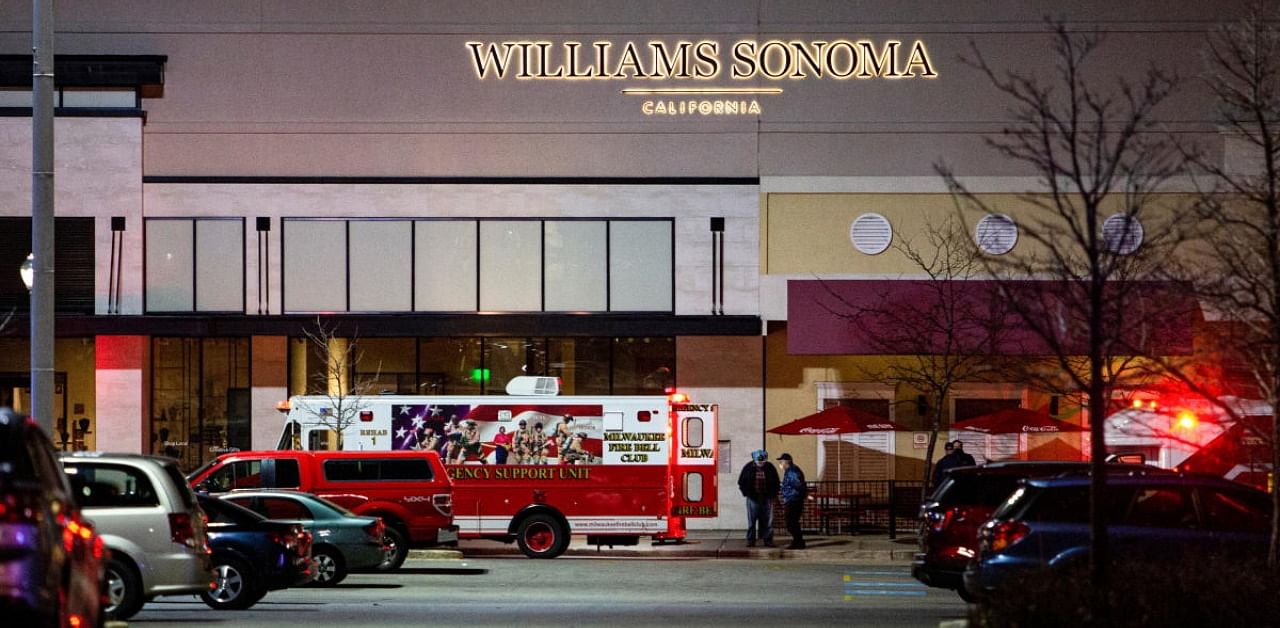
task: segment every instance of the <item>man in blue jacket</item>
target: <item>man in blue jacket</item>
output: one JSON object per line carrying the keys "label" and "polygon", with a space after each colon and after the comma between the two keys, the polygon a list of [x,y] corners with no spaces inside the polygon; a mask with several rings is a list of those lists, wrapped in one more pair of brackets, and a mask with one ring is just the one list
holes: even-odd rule
{"label": "man in blue jacket", "polygon": [[782,463],[783,475],[781,483],[781,492],[784,505],[786,527],[792,539],[787,549],[797,550],[806,548],[800,523],[807,494],[807,487],[803,471],[796,465],[789,453],[784,453],[777,459]]}
{"label": "man in blue jacket", "polygon": [[742,468],[738,480],[740,491],[746,499],[748,526],[746,538],[748,547],[754,547],[758,537],[766,547],[773,547],[772,510],[772,503],[779,490],[779,479],[777,471],[768,461],[767,450],[757,450],[752,453],[752,460]]}

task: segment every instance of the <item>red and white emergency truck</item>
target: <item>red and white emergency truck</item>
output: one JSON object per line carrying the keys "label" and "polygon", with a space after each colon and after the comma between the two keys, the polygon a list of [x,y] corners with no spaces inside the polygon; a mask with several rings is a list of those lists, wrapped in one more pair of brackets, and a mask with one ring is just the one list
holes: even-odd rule
{"label": "red and white emergency truck", "polygon": [[[685,518],[717,516],[717,405],[690,403],[680,393],[667,396],[558,396],[558,378],[518,377],[507,386],[507,396],[366,396],[354,401],[358,409],[341,427],[344,450],[398,450],[435,449],[444,458],[454,485],[454,518],[460,537],[515,541],[528,557],[551,558],[565,552],[571,535],[585,535],[590,543],[600,545],[635,545],[643,535],[659,541],[679,541],[686,537]],[[321,449],[336,443],[333,400],[324,396],[301,396],[290,399],[280,448]]]}

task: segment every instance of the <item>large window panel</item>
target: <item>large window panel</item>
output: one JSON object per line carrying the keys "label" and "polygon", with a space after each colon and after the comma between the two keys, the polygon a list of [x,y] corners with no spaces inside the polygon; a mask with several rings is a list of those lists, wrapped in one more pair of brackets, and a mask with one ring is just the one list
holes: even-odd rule
{"label": "large window panel", "polygon": [[194,263],[193,236],[194,222],[190,220],[164,220],[153,219],[145,221],[145,257],[146,269],[145,290],[146,310],[152,312],[181,311],[191,312],[194,307]]}
{"label": "large window panel", "polygon": [[244,222],[240,219],[230,220],[198,220],[195,224],[195,308],[200,311],[228,311],[243,312],[245,305],[244,274]]}
{"label": "large window panel", "polygon": [[477,306],[477,223],[470,220],[453,221],[416,221],[415,226],[415,297],[414,310],[419,311],[475,311]]}
{"label": "large window panel", "polygon": [[673,310],[673,264],[672,223],[668,221],[631,221],[619,220],[610,222],[609,254],[610,292],[610,311],[655,311],[668,312]]}
{"label": "large window panel", "polygon": [[542,309],[541,273],[542,263],[542,224],[538,221],[485,221],[481,223],[480,296],[480,309],[486,311],[538,311]]}
{"label": "large window panel", "polygon": [[607,223],[600,221],[546,221],[545,226],[545,311],[604,311],[608,309],[606,268],[607,246]]}
{"label": "large window panel", "polygon": [[412,222],[406,221],[351,220],[349,224],[349,245],[351,286],[350,291],[350,311],[376,312],[410,311],[412,307]]}
{"label": "large window panel", "polygon": [[284,272],[283,286],[285,311],[292,312],[346,311],[347,307],[347,253],[345,221],[285,220],[283,224]]}

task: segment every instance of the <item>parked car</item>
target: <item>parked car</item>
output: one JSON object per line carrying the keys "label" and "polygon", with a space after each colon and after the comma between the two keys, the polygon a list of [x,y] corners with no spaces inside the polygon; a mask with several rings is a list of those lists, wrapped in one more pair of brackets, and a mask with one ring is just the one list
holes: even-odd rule
{"label": "parked car", "polygon": [[106,566],[107,592],[106,616],[111,619],[126,619],[137,613],[145,603],[158,596],[195,594],[207,591],[212,580],[208,541],[204,522],[192,493],[173,459],[153,456],[92,452],[61,454],[63,466],[86,516],[94,522],[112,556]]}
{"label": "parked car", "polygon": [[[1216,477],[1178,474],[1152,474],[1108,477],[1104,508],[1111,556],[1118,561],[1140,561],[1177,571],[1208,557],[1230,561],[1243,567],[1266,556],[1270,526],[1270,496],[1259,490]],[[1089,508],[1089,475],[1079,473],[1073,476],[1025,480],[980,529],[977,555],[964,572],[964,585],[972,596],[984,598],[1017,588],[1028,579],[1051,572],[1082,569],[1087,565],[1090,539]]]}
{"label": "parked car", "polygon": [[311,554],[312,536],[298,523],[269,520],[255,512],[207,495],[198,495],[200,507],[207,517],[213,564],[216,578],[213,588],[201,593],[202,600],[213,609],[246,610],[263,598],[268,592],[309,583],[314,576]]}
{"label": "parked car", "polygon": [[191,485],[201,492],[218,494],[237,489],[295,489],[326,498],[358,515],[379,517],[384,521],[386,556],[378,569],[389,570],[398,569],[407,556],[410,543],[425,546],[457,542],[457,526],[453,524],[452,483],[436,452],[408,451],[279,451],[238,452],[220,456],[187,476]]}
{"label": "parked car", "polygon": [[269,491],[236,491],[223,495],[222,499],[247,508],[269,519],[298,521],[313,537],[312,556],[316,574],[311,584],[315,586],[333,586],[345,579],[349,572],[375,568],[384,561],[384,524],[380,518],[358,516],[338,505],[318,496],[294,491],[273,490]]}
{"label": "parked car", "polygon": [[7,408],[0,408],[0,608],[4,608],[6,624],[20,626],[101,626],[105,552],[102,539],[80,511],[70,486],[57,461],[53,445],[37,424]]}
{"label": "parked car", "polygon": [[[970,599],[963,586],[963,572],[976,553],[979,529],[1025,478],[1088,472],[1089,462],[1055,461],[1009,461],[951,469],[933,493],[920,507],[919,538],[920,551],[913,556],[912,576],[930,587],[954,589],[964,598]],[[1131,464],[1108,464],[1113,473],[1169,473],[1155,467]]]}

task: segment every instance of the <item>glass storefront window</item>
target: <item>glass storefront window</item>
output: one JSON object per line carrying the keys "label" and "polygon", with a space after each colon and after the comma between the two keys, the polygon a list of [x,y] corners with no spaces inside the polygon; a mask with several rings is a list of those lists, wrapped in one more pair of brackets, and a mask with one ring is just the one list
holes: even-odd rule
{"label": "glass storefront window", "polygon": [[[674,385],[675,339],[670,337],[641,337],[625,338],[591,337],[526,338],[433,337],[429,338],[360,338],[355,340],[360,362],[352,375],[356,381],[371,384],[372,393],[435,395],[502,395],[510,378],[525,375],[561,377],[561,395],[605,395],[664,394],[667,388]],[[291,341],[289,395],[323,393],[325,358],[300,338]]]}
{"label": "glass storefront window", "polygon": [[521,376],[547,375],[547,359],[546,340],[539,338],[484,338],[483,373],[485,377],[484,390],[486,394],[504,394],[507,383],[514,377]]}
{"label": "glass storefront window", "polygon": [[664,394],[667,388],[675,385],[674,371],[675,363],[675,339],[670,337],[629,337],[627,338],[614,338],[612,360],[612,395],[639,395]]}
{"label": "glass storefront window", "polygon": [[610,390],[610,338],[549,338],[548,343],[548,366],[547,375],[561,377],[561,395],[608,395]]}
{"label": "glass storefront window", "polygon": [[251,401],[249,379],[250,343],[248,338],[152,338],[152,414],[150,424],[151,452],[178,458],[184,468],[191,469],[222,453],[249,449],[251,445]]}
{"label": "glass storefront window", "polygon": [[357,383],[366,387],[370,393],[423,394],[418,390],[415,357],[416,351],[415,338],[359,338],[357,342],[357,359],[355,378]]}
{"label": "glass storefront window", "polygon": [[479,338],[423,338],[419,340],[418,355],[418,394],[440,394],[455,395],[480,394],[482,390],[483,368],[481,361],[481,343]]}

